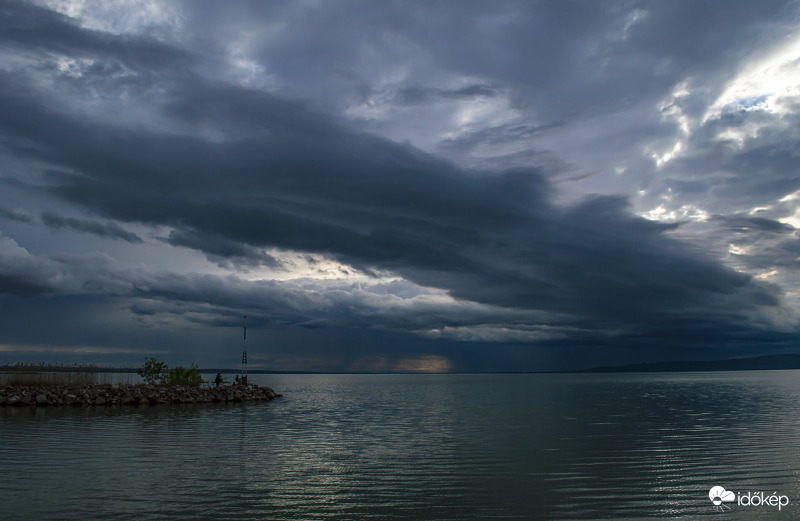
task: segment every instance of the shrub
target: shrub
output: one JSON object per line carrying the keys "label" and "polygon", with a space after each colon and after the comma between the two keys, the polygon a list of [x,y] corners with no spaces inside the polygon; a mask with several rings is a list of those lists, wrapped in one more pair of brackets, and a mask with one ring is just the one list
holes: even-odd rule
{"label": "shrub", "polygon": [[192,364],[189,369],[179,366],[168,369],[167,375],[162,381],[162,385],[174,386],[175,385],[187,385],[196,387],[201,385],[203,381],[199,368],[194,364]]}
{"label": "shrub", "polygon": [[201,385],[203,381],[200,369],[193,363],[188,369],[181,366],[169,368],[166,363],[160,362],[154,357],[151,358],[146,358],[146,362],[137,370],[137,374],[144,380],[147,385],[174,386],[178,385],[185,386],[187,385],[196,387]]}
{"label": "shrub", "polygon": [[169,369],[166,363],[158,361],[156,357],[148,358],[146,357],[145,363],[137,369],[137,374],[142,378],[147,385],[158,385],[162,383],[164,373]]}

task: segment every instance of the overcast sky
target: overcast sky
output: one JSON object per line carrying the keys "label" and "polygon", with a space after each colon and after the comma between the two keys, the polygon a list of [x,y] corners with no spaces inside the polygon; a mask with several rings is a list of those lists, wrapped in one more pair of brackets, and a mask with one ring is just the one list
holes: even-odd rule
{"label": "overcast sky", "polygon": [[174,364],[238,368],[241,354],[243,315],[247,315],[250,368],[325,371],[465,371],[551,370],[674,359],[715,359],[790,352],[800,349],[800,7],[795,1],[442,1],[226,1],[118,1],[45,0],[0,3],[0,362],[35,361],[138,365],[149,355]]}

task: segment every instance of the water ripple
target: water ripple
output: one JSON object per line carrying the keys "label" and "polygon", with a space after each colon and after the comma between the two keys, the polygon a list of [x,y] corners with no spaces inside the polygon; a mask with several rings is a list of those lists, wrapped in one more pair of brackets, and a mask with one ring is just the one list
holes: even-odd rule
{"label": "water ripple", "polygon": [[[788,511],[798,513],[800,458],[796,449],[800,420],[795,404],[800,396],[800,372],[671,375],[277,375],[259,377],[285,394],[285,398],[271,403],[234,406],[179,406],[144,409],[0,409],[0,475],[9,477],[0,481],[0,519],[259,519],[420,519],[611,519],[694,518],[715,513],[706,493],[713,484],[733,490],[777,491],[793,498]],[[739,509],[726,512],[726,519],[766,518],[771,512]]]}

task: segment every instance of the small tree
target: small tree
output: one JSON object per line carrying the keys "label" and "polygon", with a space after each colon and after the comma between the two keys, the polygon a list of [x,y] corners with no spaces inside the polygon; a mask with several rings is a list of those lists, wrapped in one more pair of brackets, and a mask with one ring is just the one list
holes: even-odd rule
{"label": "small tree", "polygon": [[162,384],[171,386],[180,385],[187,385],[197,387],[201,385],[203,381],[199,368],[194,363],[188,369],[180,366],[174,367],[169,369],[166,376],[162,380]]}
{"label": "small tree", "polygon": [[148,358],[146,357],[145,363],[137,369],[137,374],[144,380],[147,385],[157,385],[161,384],[164,378],[164,373],[168,371],[168,367],[166,363],[158,361],[156,357]]}

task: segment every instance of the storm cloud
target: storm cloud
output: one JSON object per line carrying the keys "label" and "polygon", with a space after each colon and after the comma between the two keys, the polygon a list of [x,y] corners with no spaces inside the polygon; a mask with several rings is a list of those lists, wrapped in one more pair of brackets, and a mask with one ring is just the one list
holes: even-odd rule
{"label": "storm cloud", "polygon": [[123,229],[115,223],[104,224],[90,219],[78,219],[69,217],[65,217],[49,212],[45,212],[41,214],[41,221],[47,226],[56,229],[69,228],[94,234],[99,236],[122,240],[132,243],[141,243],[142,241],[135,233],[129,232]]}
{"label": "storm cloud", "polygon": [[[443,356],[462,371],[519,367],[519,348],[527,349],[526,369],[551,368],[577,349],[598,361],[663,360],[672,348],[696,358],[785,350],[798,338],[797,294],[791,275],[797,271],[797,173],[795,105],[780,97],[778,113],[763,105],[737,109],[723,100],[742,63],[761,58],[746,43],[779,44],[769,36],[795,7],[782,1],[756,7],[743,1],[711,14],[709,5],[594,3],[453,4],[444,18],[424,4],[306,7],[240,3],[220,14],[213,5],[186,4],[177,18],[165,15],[143,28],[103,27],[103,19],[74,18],[38,5],[10,2],[3,6],[0,131],[7,196],[0,200],[0,225],[6,225],[0,268],[4,307],[21,298],[116,299],[119,328],[193,327],[227,332],[243,313],[285,346],[294,333],[322,369],[327,355],[336,369],[368,365],[369,355],[403,358],[402,345],[412,346],[421,361]],[[303,330],[329,330],[338,341],[322,354]],[[295,16],[293,31],[287,34],[267,20]],[[386,345],[351,346],[365,330]],[[601,121],[616,129],[585,148]],[[357,42],[338,34],[370,20]],[[407,69],[400,74],[372,55],[393,57]],[[178,18],[184,24],[172,39],[158,35]],[[236,28],[259,28],[246,43],[234,36]],[[70,245],[41,233],[42,229],[74,238]],[[219,359],[207,345],[195,349],[209,360]],[[280,345],[273,359],[292,365]],[[319,25],[326,15],[344,23]]]}

